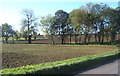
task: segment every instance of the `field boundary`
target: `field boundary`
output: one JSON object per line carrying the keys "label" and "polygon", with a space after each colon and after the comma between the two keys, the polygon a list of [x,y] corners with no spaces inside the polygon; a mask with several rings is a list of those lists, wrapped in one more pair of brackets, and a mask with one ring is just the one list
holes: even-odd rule
{"label": "field boundary", "polygon": [[66,60],[53,62],[45,63],[34,65],[29,65],[21,67],[16,68],[4,69],[0,70],[2,74],[2,75],[7,74],[7,75],[18,74],[23,74],[27,75],[36,74],[67,74],[71,72],[73,72],[80,69],[90,66],[101,63],[102,62],[104,62],[109,61],[109,60],[118,58],[118,54],[120,54],[120,49],[115,51],[104,53],[93,55],[80,57]]}

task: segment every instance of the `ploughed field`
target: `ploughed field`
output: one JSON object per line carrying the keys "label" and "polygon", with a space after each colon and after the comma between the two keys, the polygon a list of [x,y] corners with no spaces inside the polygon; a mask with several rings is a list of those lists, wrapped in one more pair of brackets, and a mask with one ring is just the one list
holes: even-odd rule
{"label": "ploughed field", "polygon": [[69,45],[47,45],[31,44],[3,44],[2,49],[2,68],[11,68],[23,66],[28,65],[38,64],[47,62],[51,62],[63,60],[68,59],[79,57],[85,56],[88,55],[93,55],[95,54],[107,52],[116,50],[118,49],[117,47],[109,46],[101,46],[93,45],[95,46],[90,45],[86,46],[87,45],[80,45],[76,46],[78,45],[73,46]]}

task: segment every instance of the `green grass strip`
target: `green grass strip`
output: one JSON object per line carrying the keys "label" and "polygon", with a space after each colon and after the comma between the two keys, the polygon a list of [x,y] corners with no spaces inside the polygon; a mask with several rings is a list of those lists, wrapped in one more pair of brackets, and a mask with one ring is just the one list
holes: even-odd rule
{"label": "green grass strip", "polygon": [[31,73],[31,74],[37,71],[42,71],[48,69],[57,68],[55,67],[59,68],[63,66],[70,66],[74,64],[81,63],[83,63],[89,60],[93,60],[98,58],[110,56],[119,54],[120,52],[120,50],[116,50],[118,51],[115,51],[104,53],[93,55],[80,57],[71,59],[69,59],[61,61],[51,62],[39,64],[33,65],[29,65],[16,68],[4,69],[0,70],[1,74],[26,74]]}

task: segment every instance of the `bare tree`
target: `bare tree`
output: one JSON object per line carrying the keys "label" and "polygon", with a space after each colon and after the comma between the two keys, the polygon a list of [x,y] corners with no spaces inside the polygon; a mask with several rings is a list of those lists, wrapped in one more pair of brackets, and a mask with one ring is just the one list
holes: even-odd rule
{"label": "bare tree", "polygon": [[23,26],[21,27],[25,29],[23,30],[27,29],[28,44],[29,43],[31,43],[31,35],[32,37],[31,30],[31,26],[33,28],[34,25],[37,18],[35,18],[33,11],[34,10],[28,9],[24,9],[22,14],[24,15],[24,19],[22,21]]}

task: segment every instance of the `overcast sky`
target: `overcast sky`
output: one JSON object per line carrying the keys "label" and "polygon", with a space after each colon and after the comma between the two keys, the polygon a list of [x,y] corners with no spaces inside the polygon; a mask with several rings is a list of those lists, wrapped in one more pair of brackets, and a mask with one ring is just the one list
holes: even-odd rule
{"label": "overcast sky", "polygon": [[78,0],[1,0],[0,3],[0,25],[6,23],[7,23],[13,26],[14,31],[15,29],[19,31],[21,27],[21,25],[19,24],[21,24],[20,20],[21,20],[23,15],[22,14],[22,10],[26,8],[29,9],[33,9],[34,12],[36,17],[45,16],[48,14],[50,14],[54,15],[54,14],[57,10],[61,9],[69,13],[70,12],[74,9],[80,8],[82,5],[86,5],[85,4],[90,2],[95,3],[102,3],[107,4],[111,7],[114,8],[118,7],[118,4],[119,0],[99,0],[101,1],[97,0],[82,0],[84,1]]}

